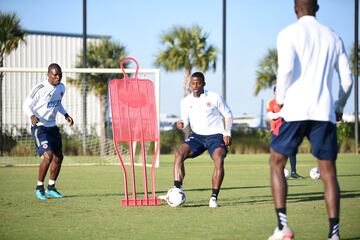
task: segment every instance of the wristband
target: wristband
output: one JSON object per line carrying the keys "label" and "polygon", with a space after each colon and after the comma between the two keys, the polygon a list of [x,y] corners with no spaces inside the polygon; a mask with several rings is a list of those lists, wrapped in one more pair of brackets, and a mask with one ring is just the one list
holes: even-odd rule
{"label": "wristband", "polygon": [[65,114],[64,115],[65,119],[69,117],[69,114],[67,113]]}

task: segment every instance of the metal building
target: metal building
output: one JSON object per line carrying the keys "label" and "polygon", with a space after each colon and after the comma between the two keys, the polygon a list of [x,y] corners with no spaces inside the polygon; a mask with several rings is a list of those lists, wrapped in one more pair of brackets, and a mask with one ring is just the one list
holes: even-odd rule
{"label": "metal building", "polygon": [[[4,67],[19,68],[39,68],[46,69],[50,63],[56,62],[63,68],[75,68],[78,56],[82,51],[82,47],[83,39],[81,34],[74,34],[49,32],[27,31],[25,37],[25,42],[21,42],[16,50],[12,51],[10,55],[6,56],[4,60]],[[3,129],[10,131],[14,134],[20,129],[28,128],[29,122],[22,110],[22,106],[26,97],[29,93],[32,87],[37,83],[47,79],[46,72],[36,73],[21,73],[5,72],[2,87],[3,99],[2,103],[3,107],[2,116]],[[64,74],[62,81],[66,86],[66,92],[63,100],[63,104],[70,114],[76,119],[76,123],[82,123],[82,97],[79,89],[71,85],[66,83],[66,77],[76,78],[76,74]],[[99,123],[99,100],[89,92],[87,99],[87,122],[91,127],[91,124]],[[109,38],[109,36],[89,35],[87,37],[88,43],[98,41],[103,38]],[[58,116],[58,123],[65,122],[59,113]]]}

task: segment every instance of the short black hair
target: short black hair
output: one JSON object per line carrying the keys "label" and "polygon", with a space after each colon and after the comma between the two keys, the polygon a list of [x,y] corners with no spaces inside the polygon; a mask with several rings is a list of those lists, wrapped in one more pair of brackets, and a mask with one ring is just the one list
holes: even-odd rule
{"label": "short black hair", "polygon": [[60,65],[56,63],[51,63],[48,67],[48,74],[51,70],[52,69],[56,69],[60,71],[61,72],[62,71]]}
{"label": "short black hair", "polygon": [[195,77],[200,79],[204,82],[205,82],[205,78],[203,73],[201,72],[194,72],[191,76],[191,78]]}

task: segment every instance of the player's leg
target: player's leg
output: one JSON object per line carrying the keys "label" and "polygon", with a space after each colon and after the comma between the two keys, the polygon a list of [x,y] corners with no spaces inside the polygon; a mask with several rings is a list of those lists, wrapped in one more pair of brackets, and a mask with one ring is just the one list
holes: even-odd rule
{"label": "player's leg", "polygon": [[205,143],[209,153],[213,161],[214,165],[213,173],[212,178],[212,193],[209,202],[209,207],[214,208],[218,206],[217,202],[219,193],[224,177],[225,173],[224,168],[224,160],[226,156],[227,152],[227,149],[224,142],[222,134],[217,134],[206,137]]}
{"label": "player's leg", "polygon": [[44,187],[44,180],[45,178],[51,162],[52,160],[53,155],[52,151],[49,147],[49,143],[48,139],[49,137],[46,130],[46,127],[42,126],[38,126],[34,125],[36,126],[32,126],[31,131],[34,141],[38,155],[41,156],[41,162],[39,166],[37,185],[35,190],[35,194],[38,199],[42,200],[46,200],[46,197]]}
{"label": "player's leg", "polygon": [[314,156],[318,159],[318,164],[320,168],[321,178],[324,185],[324,195],[327,212],[329,220],[329,230],[328,239],[339,239],[339,235],[340,201],[340,189],[339,184],[337,179],[336,162],[338,149],[337,142],[336,125],[330,122],[317,122],[313,121],[313,126],[309,134],[309,138],[312,148],[312,152]]}
{"label": "player's leg", "polygon": [[224,168],[224,161],[226,154],[226,150],[221,147],[215,149],[213,153],[212,152],[211,157],[214,163],[214,168],[212,178],[212,193],[209,202],[209,207],[214,208],[218,207],[218,202],[217,204],[218,199],[218,195],[224,178],[225,173]]}
{"label": "player's leg", "polygon": [[294,179],[303,179],[303,177],[298,174],[296,168],[297,161],[296,154],[297,153],[290,155],[289,158],[291,169],[291,173],[290,177]]}
{"label": "player's leg", "polygon": [[48,186],[46,190],[46,195],[49,196],[57,198],[62,198],[65,196],[60,193],[59,193],[55,187],[55,184],[60,172],[63,159],[62,146],[61,136],[58,127],[52,127],[49,131],[51,138],[49,139],[50,145],[53,150],[53,156],[50,168],[50,173]]}
{"label": "player's leg", "polygon": [[45,178],[50,165],[53,157],[53,155],[52,151],[49,150],[49,151],[43,153],[42,157],[41,155],[42,160],[39,166],[38,179],[37,186],[35,192],[36,196],[41,200],[45,200],[46,198],[46,196],[44,188],[44,180]]}
{"label": "player's leg", "polygon": [[225,150],[222,148],[217,148],[213,153],[211,156],[214,162],[214,169],[212,179],[212,187],[213,189],[217,189],[219,190],[223,181],[224,177],[224,161],[226,154]]}
{"label": "player's leg", "polygon": [[184,162],[191,154],[191,149],[189,145],[185,143],[184,143],[179,146],[175,153],[174,165],[173,166],[174,186],[178,188],[182,188],[183,178],[184,180],[185,174],[185,169]]}
{"label": "player's leg", "polygon": [[339,235],[339,220],[340,198],[340,189],[337,178],[336,173],[336,166],[334,161],[324,160],[319,160],[318,162],[320,167],[321,179],[324,184],[324,197],[326,205],[329,222],[329,239],[334,235]]}
{"label": "player's leg", "polygon": [[286,164],[287,160],[287,157],[271,149],[270,152],[271,152],[270,157],[269,163],[270,165],[270,174],[271,188],[275,207],[278,208],[285,208],[286,206],[287,188],[287,182],[284,173],[284,168]]}
{"label": "player's leg", "polygon": [[270,157],[269,161],[270,169],[270,175],[271,189],[276,212],[278,225],[273,234],[268,240],[287,239],[292,239],[295,235],[288,226],[288,223],[286,209],[287,187],[287,182],[283,172],[287,161],[287,156],[295,154],[298,146],[302,141],[304,134],[302,128],[303,122],[289,122],[283,121],[280,127],[278,135],[272,134],[271,141]]}

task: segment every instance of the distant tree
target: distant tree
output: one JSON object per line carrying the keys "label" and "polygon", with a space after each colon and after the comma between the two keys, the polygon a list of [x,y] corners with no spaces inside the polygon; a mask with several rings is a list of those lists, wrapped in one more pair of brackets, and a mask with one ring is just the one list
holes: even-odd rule
{"label": "distant tree", "polygon": [[165,49],[161,51],[156,57],[155,65],[163,67],[167,71],[171,71],[184,70],[185,74],[184,79],[184,96],[188,95],[191,91],[189,84],[191,72],[193,68],[197,68],[204,72],[208,71],[210,68],[214,71],[216,70],[217,50],[214,46],[208,44],[208,34],[202,32],[202,29],[198,26],[194,26],[190,28],[175,26],[169,32],[165,33],[161,36],[161,43],[165,45]]}
{"label": "distant tree", "polygon": [[258,69],[256,72],[256,83],[255,88],[254,95],[258,95],[260,91],[268,88],[272,88],[272,87],[276,82],[276,77],[278,65],[277,60],[277,50],[274,48],[270,49],[268,49],[268,51],[264,58],[261,59],[259,65]]}
{"label": "distant tree", "polygon": [[[19,43],[24,40],[25,35],[25,31],[20,25],[20,20],[15,13],[6,13],[0,12],[0,67],[4,67],[4,60],[5,56],[9,54],[18,47]],[[3,116],[2,108],[3,110],[2,95],[3,73],[4,72],[0,72],[0,138],[1,142],[0,143],[0,155],[3,155],[3,139],[2,135],[3,131],[2,114]]]}
{"label": "distant tree", "polygon": [[[102,39],[98,42],[94,42],[90,43],[87,49],[87,67],[92,68],[119,68],[119,62],[122,58],[126,56],[125,47],[117,43],[113,42],[108,39]],[[108,87],[109,81],[113,78],[121,78],[122,74],[118,73],[114,74],[107,74],[91,73],[86,75],[87,83],[87,91],[93,92],[100,100],[100,114],[101,118],[100,137],[100,154],[102,155],[106,154],[106,116],[108,97]],[[82,79],[84,74],[78,74],[78,78],[74,79],[68,78],[68,82],[73,85],[77,87],[82,91]],[[82,51],[78,56],[78,58],[76,66],[80,68],[83,67],[82,60],[83,56]],[[125,62],[124,66],[125,68],[129,65]]]}

